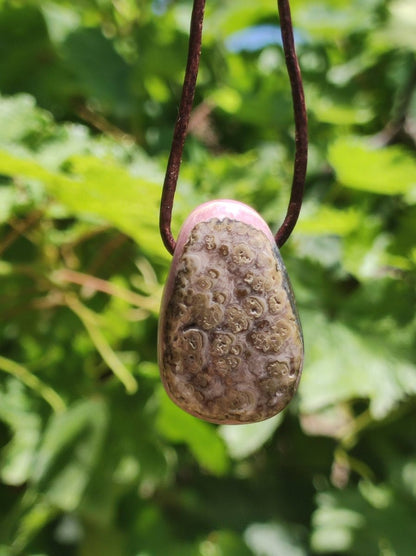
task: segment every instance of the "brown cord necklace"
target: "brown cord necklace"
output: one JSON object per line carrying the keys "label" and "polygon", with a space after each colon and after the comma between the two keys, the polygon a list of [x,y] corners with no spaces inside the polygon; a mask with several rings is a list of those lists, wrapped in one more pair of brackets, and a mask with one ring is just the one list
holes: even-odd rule
{"label": "brown cord necklace", "polygon": [[286,216],[275,237],[261,216],[250,207],[237,201],[224,199],[207,202],[196,208],[186,219],[175,242],[171,230],[171,219],[174,197],[194,96],[200,57],[205,0],[194,0],[190,32],[188,58],[178,116],[175,127],[160,206],[160,230],[163,241],[173,260],[162,300],[158,339],[158,357],[162,381],[169,396],[180,407],[192,415],[214,423],[236,424],[251,423],[266,419],[281,411],[292,399],[300,379],[303,363],[303,337],[293,294],[279,249],[288,239],[296,224],[302,204],[307,162],[307,117],[301,75],[295,49],[290,9],[288,0],[278,0],[283,47],[291,86],[296,130],[294,171],[290,198]]}

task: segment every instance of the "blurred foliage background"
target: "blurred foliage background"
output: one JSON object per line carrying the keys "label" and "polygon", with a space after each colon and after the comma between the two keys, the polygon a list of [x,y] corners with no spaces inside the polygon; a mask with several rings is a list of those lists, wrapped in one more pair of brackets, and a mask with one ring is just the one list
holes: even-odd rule
{"label": "blurred foliage background", "polygon": [[[305,370],[297,397],[284,414],[258,425],[230,427],[210,425],[184,414],[169,401],[160,386],[156,361],[156,332],[160,298],[170,259],[158,235],[158,204],[185,67],[191,0],[0,0],[0,555],[201,556],[303,556],[311,554],[413,556],[416,543],[416,345],[415,290],[416,266],[416,8],[413,0],[292,0],[292,12],[310,119],[310,159],[305,201],[299,224],[282,251],[296,294],[306,342]],[[290,90],[281,48],[275,1],[210,0],[207,9],[198,88],[174,213],[174,233],[193,206],[216,197],[236,198],[257,208],[275,231],[285,214],[292,174],[294,135]]]}

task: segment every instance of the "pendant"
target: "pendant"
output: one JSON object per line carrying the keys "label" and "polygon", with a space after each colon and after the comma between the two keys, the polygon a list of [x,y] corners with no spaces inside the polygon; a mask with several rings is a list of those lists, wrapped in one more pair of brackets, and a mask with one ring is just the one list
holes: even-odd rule
{"label": "pendant", "polygon": [[163,295],[158,337],[158,355],[161,378],[167,393],[174,403],[190,414],[213,423],[232,424],[252,423],[270,418],[285,408],[295,393],[301,374],[303,362],[303,337],[292,290],[281,256],[269,227],[259,214],[251,208],[237,201],[217,200],[200,205],[189,215],[179,234],[170,271]]}

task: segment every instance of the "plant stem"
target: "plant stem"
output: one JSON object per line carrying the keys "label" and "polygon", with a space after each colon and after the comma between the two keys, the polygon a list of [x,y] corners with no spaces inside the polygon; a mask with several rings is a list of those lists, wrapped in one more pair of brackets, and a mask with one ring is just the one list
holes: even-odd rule
{"label": "plant stem", "polygon": [[28,370],[28,369],[12,360],[0,356],[0,370],[12,375],[18,379],[31,389],[38,393],[52,408],[56,412],[60,412],[66,409],[66,404],[59,394],[49,386],[45,384],[35,375]]}

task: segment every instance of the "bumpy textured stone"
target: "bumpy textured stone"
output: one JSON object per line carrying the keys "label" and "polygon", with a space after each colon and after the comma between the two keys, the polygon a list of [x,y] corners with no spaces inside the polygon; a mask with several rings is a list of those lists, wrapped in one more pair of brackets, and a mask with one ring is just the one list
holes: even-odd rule
{"label": "bumpy textured stone", "polygon": [[184,410],[197,417],[216,423],[249,423],[267,419],[282,410],[293,397],[301,374],[303,358],[303,342],[301,329],[291,289],[281,257],[262,218],[247,207],[248,218],[241,221],[228,216],[222,217],[220,203],[214,212],[215,217],[203,216],[203,221],[193,218],[190,229],[178,243],[162,306],[162,314],[159,331],[159,364],[163,383],[171,399]]}

